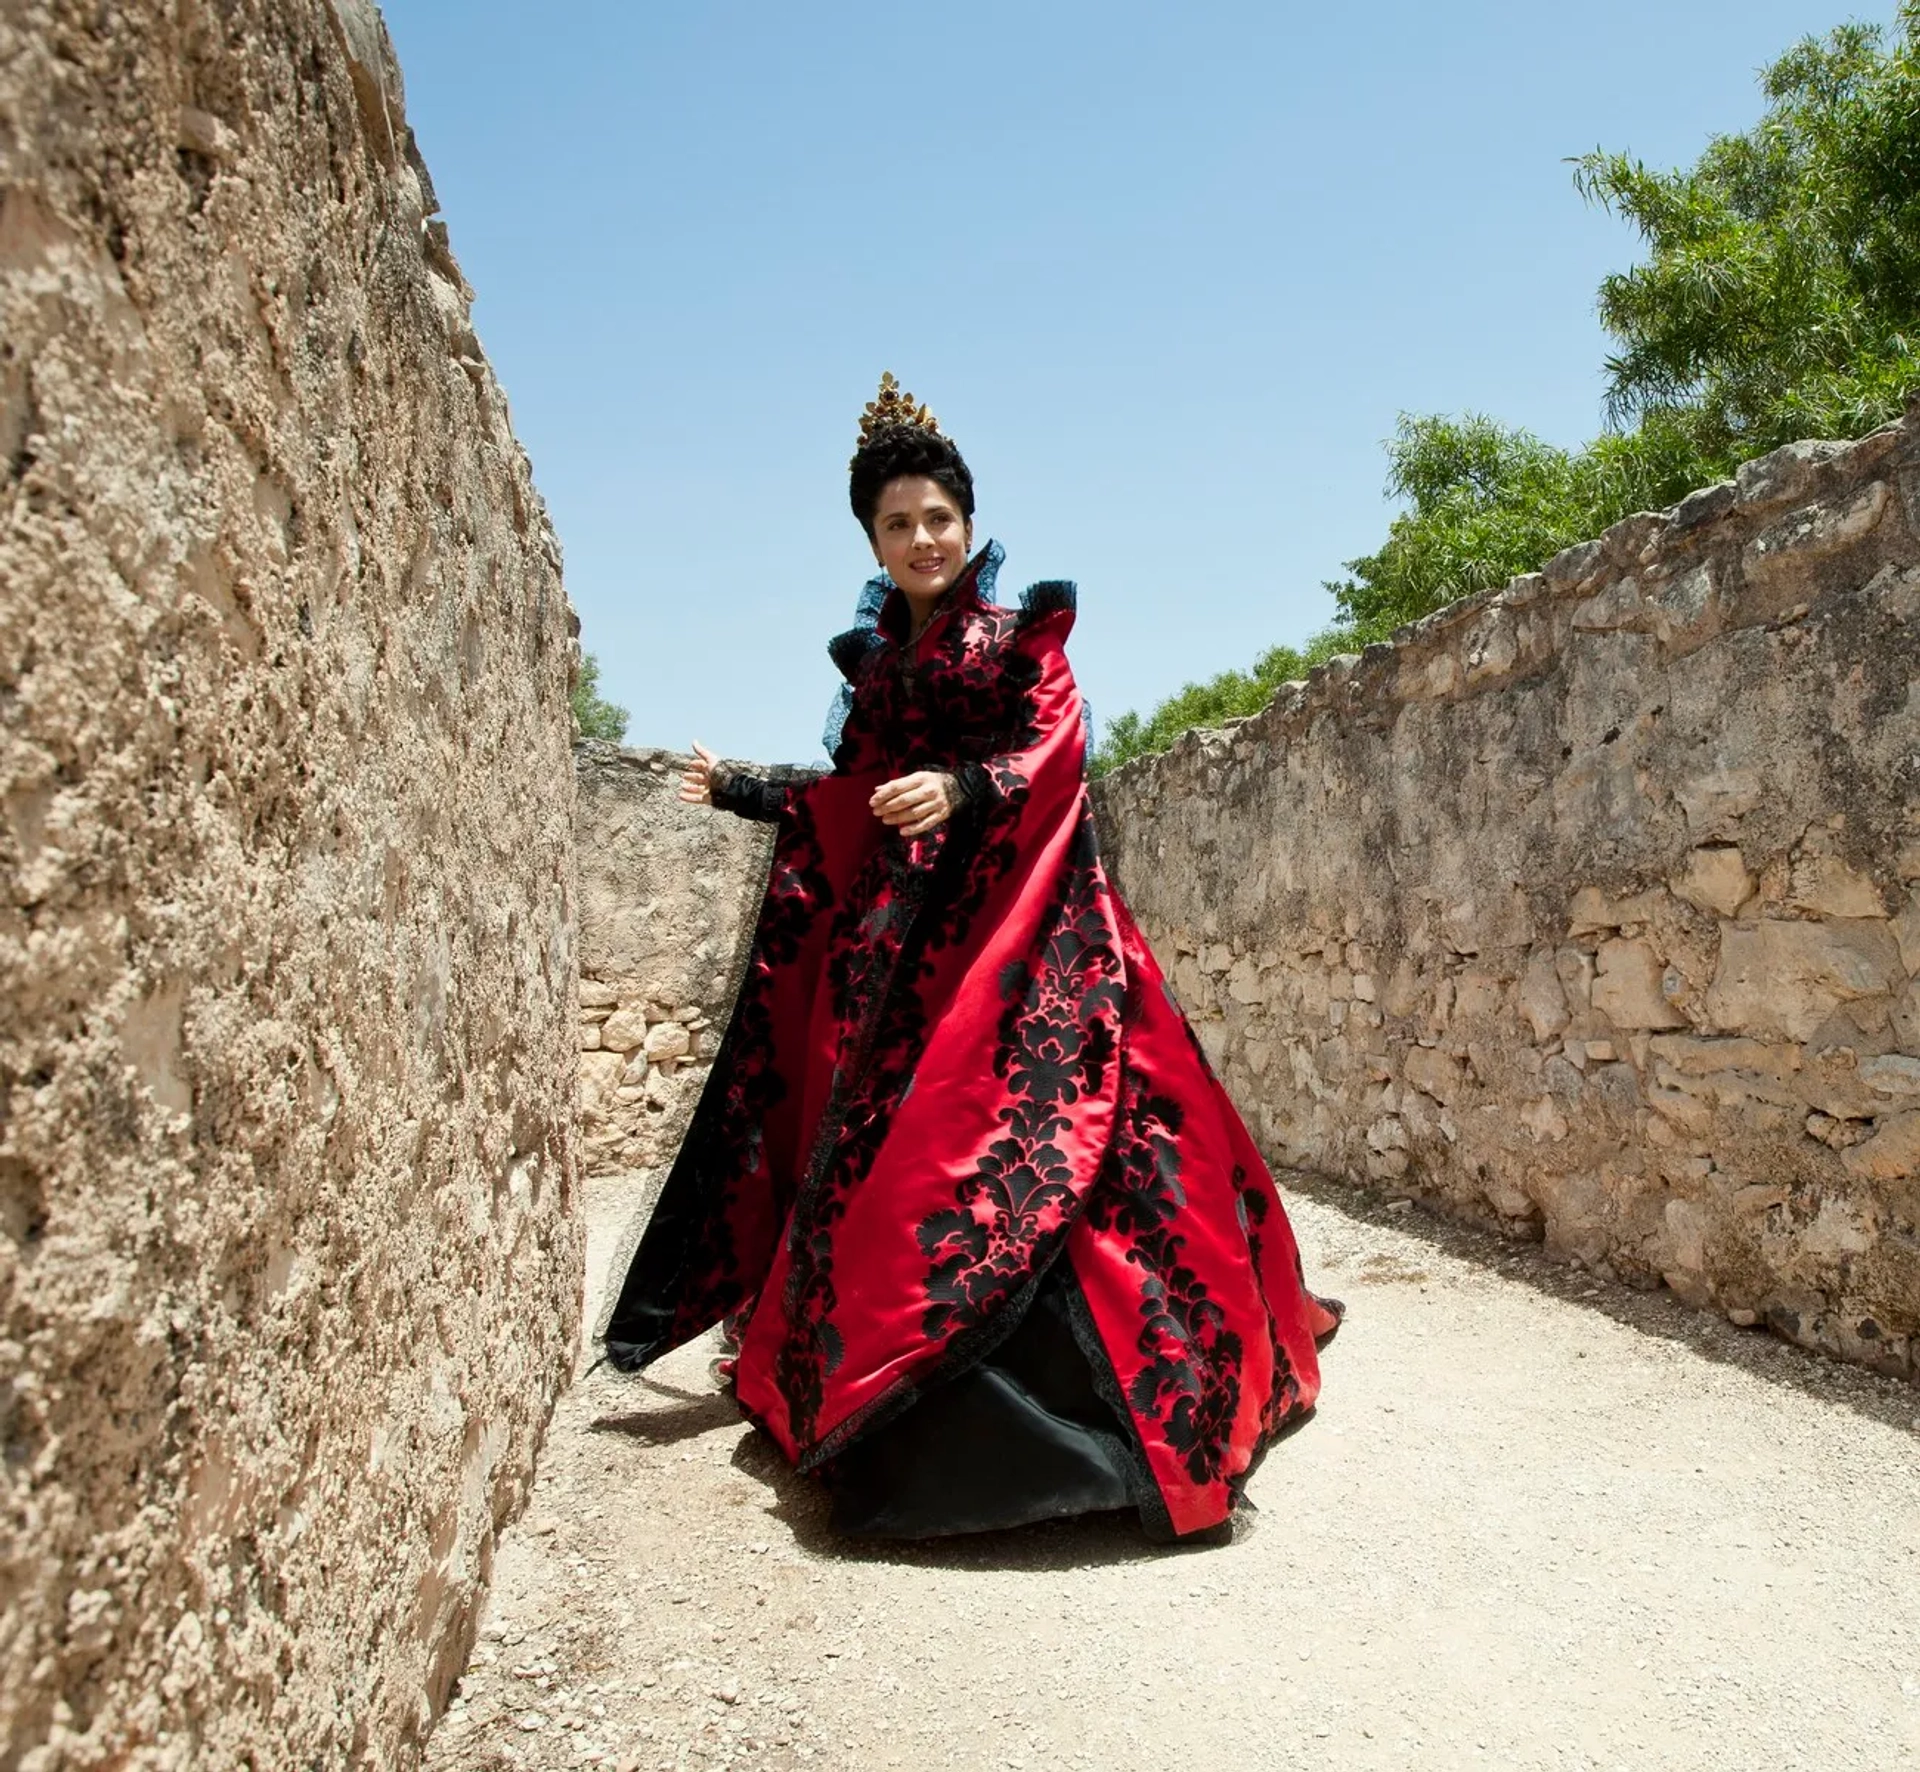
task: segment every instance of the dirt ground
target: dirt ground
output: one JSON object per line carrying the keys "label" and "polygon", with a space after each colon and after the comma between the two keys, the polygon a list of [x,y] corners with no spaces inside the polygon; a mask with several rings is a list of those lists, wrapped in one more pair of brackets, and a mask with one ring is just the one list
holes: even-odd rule
{"label": "dirt ground", "polygon": [[[1577,1768],[1835,1772],[1920,1767],[1920,1392],[1547,1263],[1541,1254],[1421,1215],[1301,1190],[1287,1192],[1314,1286],[1349,1301],[1316,1418],[1272,1453],[1251,1484],[1251,1525],[1216,1549],[1157,1548],[1117,1516],[922,1546],[847,1546],[826,1535],[819,1497],[746,1428],[708,1378],[705,1346],[684,1350],[639,1380],[593,1371],[561,1401],[530,1510],[504,1539],[483,1638],[428,1755],[434,1772],[576,1768],[1016,1768]],[[594,1183],[589,1307],[640,1182]]]}

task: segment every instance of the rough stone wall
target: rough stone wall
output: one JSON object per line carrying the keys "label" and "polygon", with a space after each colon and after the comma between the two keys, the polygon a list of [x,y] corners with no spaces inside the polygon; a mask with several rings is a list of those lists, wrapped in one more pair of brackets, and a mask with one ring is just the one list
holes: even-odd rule
{"label": "rough stone wall", "polygon": [[1920,406],[1904,421],[1856,444],[1800,443],[1663,514],[1636,516],[1501,591],[1455,607],[1285,690],[1260,714],[1109,776],[1097,795],[1109,855],[1207,1049],[1275,1161],[1410,1195],[1535,1237],[1606,1276],[1669,1287],[1689,1302],[1891,1372],[1914,1374],[1920,1339],[1920,487]]}
{"label": "rough stone wall", "polygon": [[366,0],[32,0],[0,9],[0,1074],[0,1757],[8,1769],[405,1766],[465,1654],[497,1527],[517,1508],[577,1330],[580,1256],[575,1190],[569,622],[554,545],[411,141],[386,31]]}
{"label": "rough stone wall", "polygon": [[661,749],[629,750],[593,740],[576,746],[580,872],[580,1091],[582,1147],[589,1174],[609,1174],[660,1167],[676,1147],[708,1073],[726,1017],[768,866],[771,828],[678,800],[678,782],[689,758]]}

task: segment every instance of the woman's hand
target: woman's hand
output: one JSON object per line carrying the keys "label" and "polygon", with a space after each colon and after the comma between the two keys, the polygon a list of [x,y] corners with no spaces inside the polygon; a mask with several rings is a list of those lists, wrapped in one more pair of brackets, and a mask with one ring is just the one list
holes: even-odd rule
{"label": "woman's hand", "polygon": [[918,771],[883,784],[870,797],[870,810],[905,837],[917,837],[937,828],[951,815],[957,802],[952,777],[940,772]]}
{"label": "woman's hand", "polygon": [[712,782],[718,770],[720,759],[695,741],[692,746],[695,757],[693,762],[683,774],[678,796],[681,801],[692,804],[712,805]]}

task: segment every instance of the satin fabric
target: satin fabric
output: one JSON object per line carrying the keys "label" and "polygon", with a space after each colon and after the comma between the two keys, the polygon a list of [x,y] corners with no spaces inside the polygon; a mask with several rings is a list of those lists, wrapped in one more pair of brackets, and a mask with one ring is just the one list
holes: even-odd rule
{"label": "satin fabric", "polygon": [[[1063,650],[1076,607],[1070,586],[1036,585],[1015,610],[989,600],[999,550],[989,545],[910,646],[904,598],[891,591],[875,626],[840,636],[830,648],[853,693],[831,775],[778,788],[737,785],[732,805],[778,824],[772,864],[740,994],[703,1097],[605,1333],[609,1358],[634,1370],[732,1314],[744,1322],[733,1382],[742,1407],[802,1470],[822,1470],[988,1357],[1016,1331],[1051,1271],[1132,1473],[1132,1495],[1150,1529],[1178,1535],[1217,1525],[1260,1447],[1311,1407],[1319,1389],[1317,1346],[1337,1325],[1338,1308],[1310,1296],[1273,1181],[1101,865],[1086,787],[1081,701]],[[964,807],[935,833],[903,840],[868,810],[876,786],[918,768],[955,772],[967,792]],[[950,1529],[998,1515],[957,1497]]]}

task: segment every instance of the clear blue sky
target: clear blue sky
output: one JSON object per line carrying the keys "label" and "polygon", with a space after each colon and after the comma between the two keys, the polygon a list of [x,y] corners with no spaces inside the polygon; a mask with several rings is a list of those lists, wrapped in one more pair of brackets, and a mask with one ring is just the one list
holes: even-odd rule
{"label": "clear blue sky", "polygon": [[1371,6],[1058,0],[907,6],[387,0],[415,127],[477,302],[476,319],[565,546],[568,585],[610,696],[631,709],[630,743],[705,743],[737,758],[810,759],[837,678],[823,651],[872,565],[844,495],[856,416],[886,367],[933,406],[974,467],[982,532],[1008,547],[1007,588],[1046,576],[1080,582],[1075,670],[1102,720],[1326,625],[1333,609],[1320,584],[1385,532],[1382,443],[1403,411],[1484,410],[1568,444],[1600,428],[1599,278],[1633,261],[1633,237],[1574,193],[1564,158],[1601,145],[1674,166],[1760,112],[1755,71],[1802,35],[1894,8],[1832,0],[1614,0],[1605,6],[1385,0]]}

